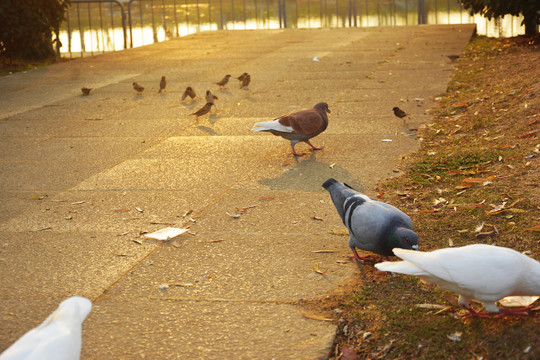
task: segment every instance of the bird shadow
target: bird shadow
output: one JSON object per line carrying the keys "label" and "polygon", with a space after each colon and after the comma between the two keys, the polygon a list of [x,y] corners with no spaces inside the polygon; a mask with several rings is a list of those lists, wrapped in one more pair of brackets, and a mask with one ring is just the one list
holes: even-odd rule
{"label": "bird shadow", "polygon": [[328,178],[334,178],[351,186],[357,190],[363,192],[365,187],[360,180],[355,178],[345,169],[337,165],[317,161],[315,150],[309,154],[300,157],[294,156],[290,166],[279,176],[275,178],[262,179],[258,181],[261,185],[268,186],[271,190],[298,190],[312,192],[320,192],[322,189],[322,185]]}
{"label": "bird shadow", "polygon": [[219,120],[220,120],[221,117],[220,116],[215,114],[211,114],[208,119],[209,123],[212,125],[213,125]]}
{"label": "bird shadow", "polygon": [[200,125],[197,126],[198,129],[211,135],[217,135],[217,134],[214,129],[211,128],[206,126]]}

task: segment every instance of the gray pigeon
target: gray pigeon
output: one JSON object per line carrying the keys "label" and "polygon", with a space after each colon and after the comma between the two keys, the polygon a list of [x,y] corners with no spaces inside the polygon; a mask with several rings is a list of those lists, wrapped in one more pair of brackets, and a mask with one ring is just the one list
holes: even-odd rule
{"label": "gray pigeon", "polygon": [[325,130],[328,125],[328,120],[327,113],[331,112],[327,103],[322,102],[315,105],[313,108],[294,111],[288,114],[279,117],[272,121],[258,123],[254,124],[252,131],[266,131],[289,140],[291,145],[293,156],[303,156],[306,153],[297,153],[294,146],[299,142],[305,142],[314,150],[319,150],[324,147],[316,147],[310,143],[309,139],[316,136]]}
{"label": "gray pigeon", "polygon": [[330,193],[333,202],[343,222],[349,231],[349,245],[358,261],[362,263],[366,258],[361,258],[357,253],[356,248],[373,252],[385,256],[393,255],[392,248],[398,248],[418,250],[418,236],[413,230],[412,220],[403,212],[391,205],[374,200],[344,184],[330,177],[322,186]]}

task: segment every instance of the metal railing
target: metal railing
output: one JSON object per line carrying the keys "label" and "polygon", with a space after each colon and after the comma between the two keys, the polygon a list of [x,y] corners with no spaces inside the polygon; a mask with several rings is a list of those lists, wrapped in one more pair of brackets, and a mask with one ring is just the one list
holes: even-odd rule
{"label": "metal railing", "polygon": [[[217,30],[300,28],[388,26],[425,24],[443,24],[478,23],[481,30],[488,21],[479,16],[471,17],[457,0],[71,0],[71,5],[67,12],[60,36],[62,45],[61,52],[71,57],[82,56],[140,46],[183,36],[200,31]],[[504,25],[512,36],[521,32],[518,20],[512,17],[508,19],[495,21],[495,26]]]}

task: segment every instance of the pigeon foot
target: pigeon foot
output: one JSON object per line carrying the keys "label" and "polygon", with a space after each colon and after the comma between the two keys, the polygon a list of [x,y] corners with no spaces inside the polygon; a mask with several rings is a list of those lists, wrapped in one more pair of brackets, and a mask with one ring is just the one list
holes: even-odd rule
{"label": "pigeon foot", "polygon": [[529,306],[520,308],[512,309],[507,309],[505,308],[499,309],[499,314],[496,315],[495,318],[500,318],[506,316],[504,315],[523,316],[527,316],[529,315],[528,310],[532,309],[532,305]]}
{"label": "pigeon foot", "polygon": [[463,307],[470,312],[462,318],[463,320],[471,318],[490,318],[490,314],[492,313],[486,312],[478,312],[473,309],[469,307],[470,308]]}
{"label": "pigeon foot", "polygon": [[324,147],[325,146],[317,147],[312,144],[311,143],[309,140],[304,141],[314,150],[322,150]]}

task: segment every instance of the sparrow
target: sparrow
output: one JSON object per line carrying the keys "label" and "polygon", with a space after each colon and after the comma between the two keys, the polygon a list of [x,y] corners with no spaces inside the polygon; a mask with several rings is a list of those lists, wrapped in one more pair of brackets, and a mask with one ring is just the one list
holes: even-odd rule
{"label": "sparrow", "polygon": [[83,87],[81,88],[82,94],[83,95],[87,96],[89,95],[91,90],[93,89],[91,88]]}
{"label": "sparrow", "polygon": [[220,81],[214,84],[216,84],[220,86],[220,88],[226,89],[225,86],[229,81],[229,78],[232,76],[228,74],[229,75],[227,75]]}
{"label": "sparrow", "polygon": [[198,117],[206,114],[209,113],[212,106],[212,103],[207,102],[205,105],[194,113],[190,114],[191,115],[195,115],[196,117],[196,121],[198,122]]}
{"label": "sparrow", "polygon": [[133,87],[133,89],[138,93],[136,94],[141,95],[144,90],[144,87],[135,82],[134,81],[132,85]]}
{"label": "sparrow", "polygon": [[450,62],[454,63],[458,60],[460,56],[458,55],[449,55],[447,57],[452,61]]}
{"label": "sparrow", "polygon": [[182,96],[182,101],[186,99],[188,96],[192,99],[193,99],[197,96],[195,92],[192,87],[188,86],[185,90]]}
{"label": "sparrow", "polygon": [[213,100],[218,100],[219,98],[213,94],[212,94],[210,90],[207,90],[206,95],[206,102],[209,103],[215,107],[217,111],[217,106],[215,105],[215,101]]}
{"label": "sparrow", "polygon": [[160,88],[158,92],[159,93],[161,93],[164,89],[165,91],[166,84],[166,80],[165,76],[162,76],[160,83]]}
{"label": "sparrow", "polygon": [[245,74],[247,75],[243,78],[242,83],[240,87],[240,89],[247,88],[251,80],[251,76],[249,74]]}
{"label": "sparrow", "polygon": [[244,72],[246,73],[244,73],[238,77],[236,78],[240,81],[243,81],[244,79],[248,74],[249,73]]}
{"label": "sparrow", "polygon": [[410,116],[398,107],[395,107],[391,110],[393,110],[395,116],[399,118],[403,119],[404,125],[405,123],[405,119],[403,118]]}

